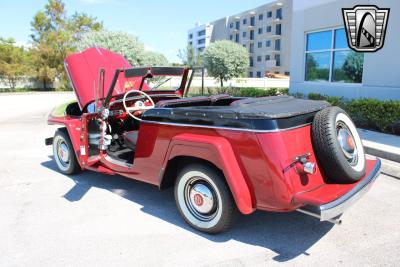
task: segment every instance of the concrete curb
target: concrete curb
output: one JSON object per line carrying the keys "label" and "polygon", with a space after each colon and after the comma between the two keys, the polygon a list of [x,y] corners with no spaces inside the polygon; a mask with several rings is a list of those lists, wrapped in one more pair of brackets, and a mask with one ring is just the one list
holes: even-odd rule
{"label": "concrete curb", "polygon": [[392,161],[396,162],[400,162],[400,136],[396,136],[367,130],[363,129],[358,129],[360,135],[363,141],[364,148],[366,153],[375,156]]}

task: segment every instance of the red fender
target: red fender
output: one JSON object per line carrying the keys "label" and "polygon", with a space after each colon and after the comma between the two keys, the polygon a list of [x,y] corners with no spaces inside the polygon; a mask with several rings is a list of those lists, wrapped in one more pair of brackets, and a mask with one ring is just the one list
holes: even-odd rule
{"label": "red fender", "polygon": [[246,214],[251,214],[254,210],[251,193],[236,158],[230,143],[223,137],[209,136],[190,134],[180,134],[172,138],[168,150],[164,163],[164,169],[168,162],[168,161],[178,156],[187,156],[199,158],[211,162],[222,170],[229,186],[237,206],[241,213]]}

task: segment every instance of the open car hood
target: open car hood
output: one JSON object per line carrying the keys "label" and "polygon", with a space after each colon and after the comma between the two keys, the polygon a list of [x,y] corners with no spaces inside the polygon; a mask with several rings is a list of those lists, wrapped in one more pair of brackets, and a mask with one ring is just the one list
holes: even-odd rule
{"label": "open car hood", "polygon": [[[65,67],[72,85],[77,97],[80,108],[83,110],[87,105],[95,100],[96,93],[98,86],[100,68],[105,70],[104,89],[104,95],[106,95],[109,89],[116,70],[119,69],[127,69],[132,67],[124,57],[118,54],[102,48],[93,47],[78,53],[73,54],[67,57],[65,61]],[[114,89],[112,94],[113,96],[125,93],[126,84],[130,88],[139,89],[141,80],[139,77],[125,78],[124,75],[120,75]],[[143,87],[145,91],[148,87],[145,83]]]}

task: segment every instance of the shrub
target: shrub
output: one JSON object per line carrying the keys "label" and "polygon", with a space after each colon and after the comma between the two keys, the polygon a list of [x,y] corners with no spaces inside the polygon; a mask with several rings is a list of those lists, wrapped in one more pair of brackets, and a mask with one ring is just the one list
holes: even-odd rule
{"label": "shrub", "polygon": [[343,97],[328,96],[315,93],[310,93],[307,98],[314,100],[323,100],[327,101],[333,105],[338,106],[345,110],[351,116],[357,127],[359,127],[391,134],[399,134],[400,105],[400,101],[389,100],[387,101],[381,101],[374,99],[364,99],[344,100]]}

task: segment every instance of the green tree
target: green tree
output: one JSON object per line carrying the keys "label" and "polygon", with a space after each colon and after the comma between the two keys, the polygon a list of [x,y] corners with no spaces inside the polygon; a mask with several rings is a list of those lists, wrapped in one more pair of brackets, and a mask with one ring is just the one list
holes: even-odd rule
{"label": "green tree", "polygon": [[184,65],[192,67],[196,65],[197,61],[196,63],[195,53],[194,49],[192,45],[188,44],[186,48],[184,49],[180,49],[177,56],[179,57]]}
{"label": "green tree", "polygon": [[151,51],[145,51],[142,60],[141,65],[146,66],[165,66],[169,65],[169,63],[166,57],[162,54],[157,52]]}
{"label": "green tree", "polygon": [[32,29],[31,37],[33,41],[33,46],[31,50],[32,54],[33,64],[35,68],[36,77],[41,80],[45,89],[47,88],[49,83],[53,82],[57,77],[61,82],[61,88],[65,88],[67,84],[64,66],[64,58],[76,50],[76,45],[84,33],[94,30],[102,30],[102,23],[96,21],[96,18],[91,17],[83,13],[76,13],[71,16],[67,14],[63,0],[49,0],[45,6],[44,10],[36,13],[31,23]]}
{"label": "green tree", "polygon": [[131,65],[136,66],[144,66],[167,65],[168,63],[167,59],[161,53],[150,51],[145,51],[143,43],[134,35],[122,32],[102,31],[97,32],[89,32],[84,34],[80,42],[78,42],[78,49],[83,50],[93,46],[97,46],[106,49],[110,50],[123,55],[128,61]]}
{"label": "green tree", "polygon": [[0,77],[13,89],[15,88],[18,81],[22,78],[26,78],[31,75],[30,70],[30,57],[29,52],[25,51],[23,47],[19,47],[15,45],[15,40],[11,38],[7,39],[0,38]]}
{"label": "green tree", "polygon": [[209,45],[205,50],[203,56],[203,60],[205,67],[210,75],[219,80],[222,88],[223,86],[223,82],[233,78],[241,76],[247,69],[249,65],[249,55],[246,49],[242,46],[230,41],[225,40],[221,41],[217,41]]}

